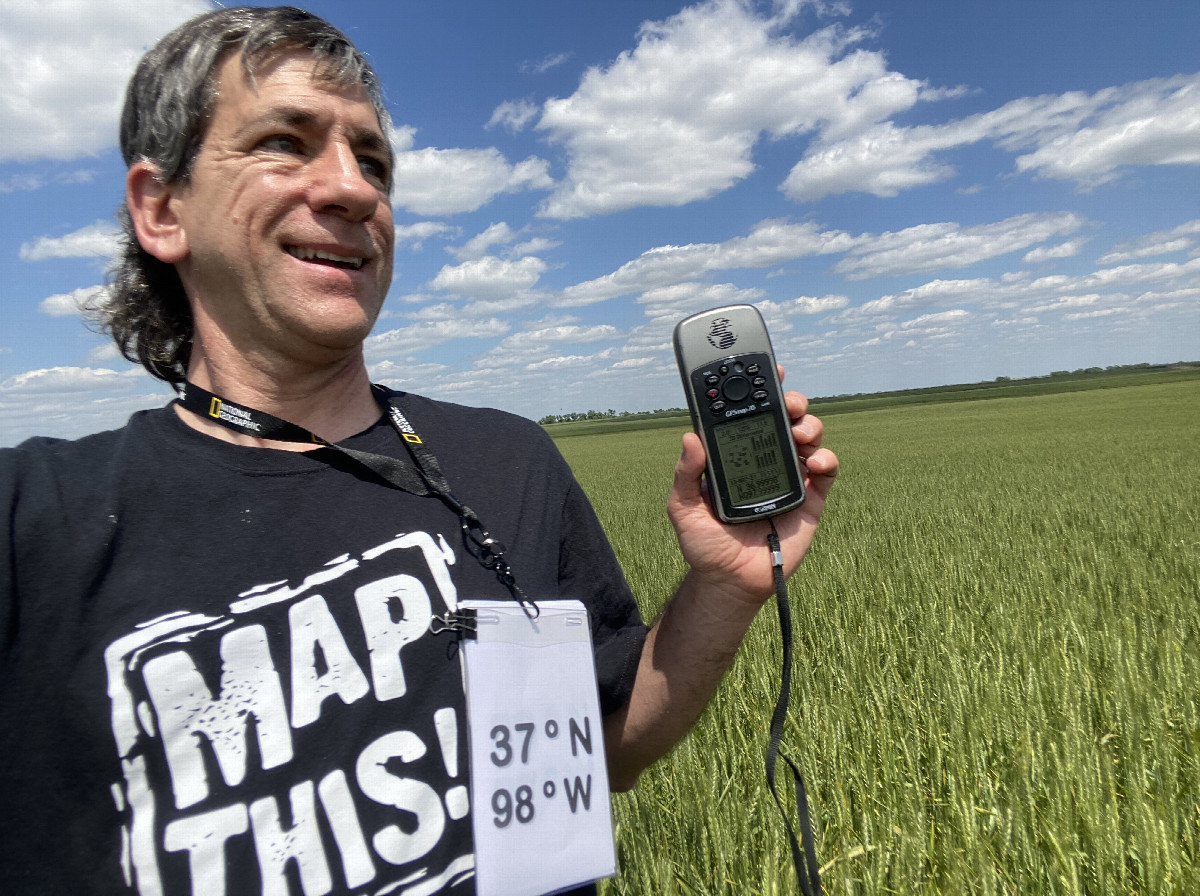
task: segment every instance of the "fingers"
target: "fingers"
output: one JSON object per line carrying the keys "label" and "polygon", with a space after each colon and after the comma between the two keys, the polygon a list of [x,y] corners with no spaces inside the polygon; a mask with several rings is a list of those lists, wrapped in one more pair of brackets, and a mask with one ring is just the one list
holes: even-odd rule
{"label": "fingers", "polygon": [[792,431],[797,447],[797,452],[806,466],[811,487],[823,498],[828,492],[839,471],[839,462],[835,453],[821,447],[824,433],[824,426],[820,418],[808,413],[809,402],[804,395],[794,392],[784,394],[789,416],[793,422]]}
{"label": "fingers", "polygon": [[818,448],[810,452],[806,452],[805,465],[810,475],[831,479],[836,478],[840,470],[840,463],[836,454],[828,449]]}
{"label": "fingers", "polygon": [[808,413],[808,400],[804,395],[794,392],[785,393],[785,402],[789,416],[792,421],[792,432],[797,444],[798,450],[806,446],[815,448],[820,446],[823,436],[823,424],[819,418]]}
{"label": "fingers", "polygon": [[807,412],[809,403],[806,396],[797,392],[787,392],[784,396],[785,404],[789,417],[794,421],[804,416]]}
{"label": "fingers", "polygon": [[[816,498],[817,512],[822,508],[840,469],[838,457],[831,450],[820,448],[812,451],[805,459],[805,465],[807,470],[806,485],[810,498]],[[810,509],[813,502],[809,502]]]}
{"label": "fingers", "polygon": [[792,426],[792,432],[797,445],[798,451],[806,447],[814,449],[820,447],[823,437],[823,424],[821,420],[811,415],[807,415],[798,422]]}

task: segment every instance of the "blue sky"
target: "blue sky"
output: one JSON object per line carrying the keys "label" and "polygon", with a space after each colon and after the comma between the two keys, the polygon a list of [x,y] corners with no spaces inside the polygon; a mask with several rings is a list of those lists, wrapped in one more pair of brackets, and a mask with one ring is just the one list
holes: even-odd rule
{"label": "blue sky", "polygon": [[[701,2],[610,0],[606,3],[325,0],[307,6],[340,27],[368,54],[381,76],[397,130],[397,271],[384,312],[366,348],[376,380],[458,403],[499,406],[531,417],[585,409],[646,410],[684,404],[669,345],[672,325],[686,315],[721,304],[751,301],[765,314],[790,385],[815,396],[1045,374],[1057,369],[1200,359],[1200,6],[1187,0],[1009,0]],[[71,436],[120,425],[131,411],[168,401],[171,392],[126,362],[80,318],[77,303],[103,288],[124,181],[115,139],[121,92],[138,55],[172,26],[210,5],[199,0],[61,1],[0,0],[0,271],[0,445],[36,434]]]}

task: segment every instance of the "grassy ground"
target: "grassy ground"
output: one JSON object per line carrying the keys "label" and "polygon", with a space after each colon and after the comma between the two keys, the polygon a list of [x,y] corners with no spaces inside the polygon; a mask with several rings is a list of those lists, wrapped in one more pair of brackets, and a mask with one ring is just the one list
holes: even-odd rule
{"label": "grassy ground", "polygon": [[[830,893],[1200,893],[1200,456],[1200,380],[1194,379],[1072,393],[846,412],[829,420],[827,441],[844,463],[816,547],[791,586],[797,644],[791,718],[785,744],[806,775],[825,887]],[[613,894],[792,893],[796,886],[782,824],[763,781],[762,760],[780,663],[778,623],[770,609],[759,617],[722,690],[689,739],[615,803],[622,874],[601,890]],[[683,570],[662,507],[682,427],[560,439],[560,445],[592,499],[648,617],[666,600]]]}

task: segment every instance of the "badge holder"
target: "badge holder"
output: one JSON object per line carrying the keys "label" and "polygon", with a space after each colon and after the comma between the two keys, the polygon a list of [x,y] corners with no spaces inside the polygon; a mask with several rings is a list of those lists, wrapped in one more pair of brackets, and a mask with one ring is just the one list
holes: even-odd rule
{"label": "badge holder", "polygon": [[462,600],[456,620],[462,639],[470,750],[477,893],[481,896],[541,896],[616,874],[616,859],[602,725],[587,612],[580,601],[538,601],[536,618],[510,602]]}

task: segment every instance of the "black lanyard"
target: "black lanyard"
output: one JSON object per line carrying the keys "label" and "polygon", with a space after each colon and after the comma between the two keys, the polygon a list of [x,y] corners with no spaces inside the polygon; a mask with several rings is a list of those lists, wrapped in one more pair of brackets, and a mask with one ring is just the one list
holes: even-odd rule
{"label": "black lanyard", "polygon": [[402,440],[415,466],[393,457],[357,450],[323,440],[307,429],[264,412],[238,405],[187,382],[177,398],[180,406],[235,431],[261,439],[321,445],[337,451],[369,470],[389,485],[419,497],[435,496],[454,512],[460,522],[465,549],[486,569],[494,571],[498,580],[532,617],[538,614],[538,607],[517,585],[504,555],[505,547],[488,533],[475,513],[454,496],[436,458],[397,405],[395,395],[383,387],[372,384],[372,394],[388,415],[390,423]]}
{"label": "black lanyard", "polygon": [[[793,644],[791,614],[780,542],[772,520],[771,531],[768,537],[781,631],[783,655],[780,691],[772,718],[766,761],[766,778],[773,797],[781,813],[789,839],[794,866],[803,896],[821,896],[822,890],[804,780],[798,768],[780,749],[788,710],[793,660]],[[777,758],[782,758],[792,772],[796,808],[800,824],[800,838],[799,842],[777,789],[775,778]]]}

